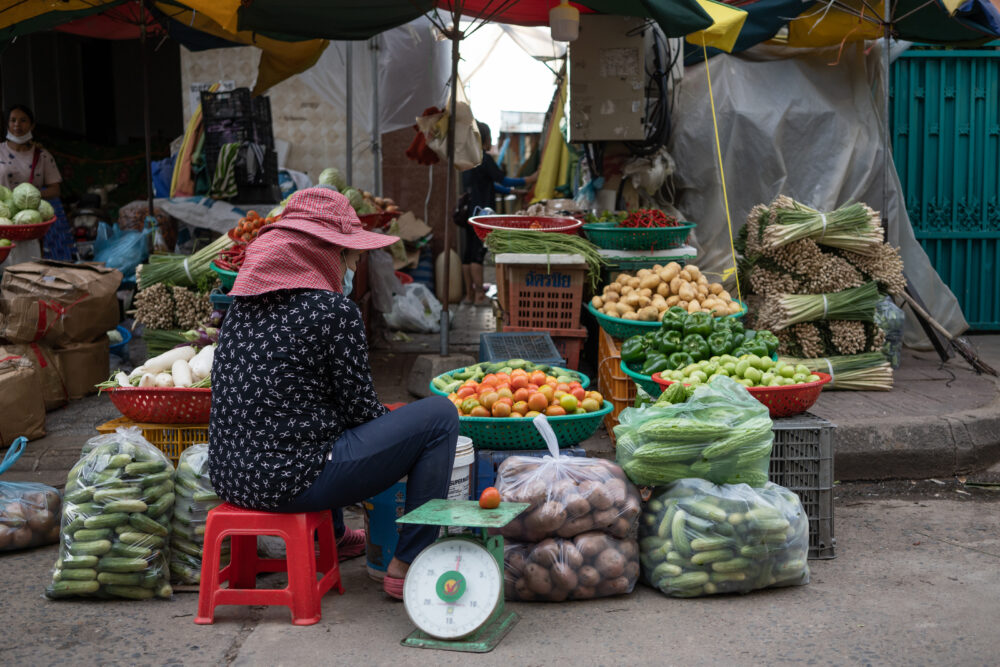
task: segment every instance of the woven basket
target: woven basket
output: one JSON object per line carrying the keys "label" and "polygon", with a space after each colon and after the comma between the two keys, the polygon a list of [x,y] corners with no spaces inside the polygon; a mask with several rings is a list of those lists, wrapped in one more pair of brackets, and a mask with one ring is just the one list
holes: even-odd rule
{"label": "woven basket", "polygon": [[654,251],[675,248],[685,244],[692,230],[696,227],[696,223],[687,223],[673,227],[633,228],[621,227],[613,222],[584,224],[582,228],[588,240],[601,248],[619,250],[645,250]]}
{"label": "woven basket", "polygon": [[6,260],[11,251],[15,248],[17,244],[12,243],[11,245],[7,246],[0,246],[0,263]]}
{"label": "woven basket", "polygon": [[[769,408],[770,416],[774,418],[790,417],[806,412],[817,400],[825,384],[831,381],[831,377],[826,373],[816,372],[821,380],[815,382],[773,387],[749,387],[748,391],[760,402]],[[658,372],[651,377],[662,389],[668,387],[673,381],[661,379]]]}
{"label": "woven basket", "polygon": [[[505,418],[460,416],[460,434],[471,438],[476,449],[503,450],[536,449],[546,449],[547,446],[535,427],[532,419],[507,417]],[[611,403],[605,400],[600,410],[584,414],[546,417],[557,438],[560,448],[571,447],[592,436],[601,424],[604,417],[612,411],[613,407]]]}
{"label": "woven basket", "polygon": [[223,289],[227,291],[232,288],[239,272],[223,269],[216,265],[213,260],[209,265],[209,266],[219,277]]}
{"label": "woven basket", "polygon": [[44,237],[49,229],[55,222],[57,218],[54,216],[50,219],[42,223],[34,224],[22,224],[0,225],[0,238],[4,238],[13,241],[22,241],[38,239]]}
{"label": "woven basket", "polygon": [[490,232],[497,229],[512,230],[520,230],[576,234],[583,223],[575,218],[564,217],[498,215],[490,216],[476,216],[468,219],[480,241],[485,239]]}
{"label": "woven basket", "polygon": [[658,397],[662,390],[660,386],[655,382],[651,376],[645,375],[633,370],[627,366],[625,361],[621,361],[620,366],[621,370],[632,379],[640,387],[653,397]]}
{"label": "woven basket", "polygon": [[123,415],[133,421],[160,424],[208,424],[211,405],[211,388],[179,388],[119,387],[107,392],[113,404]]}
{"label": "woven basket", "polygon": [[[629,320],[609,316],[601,312],[588,303],[587,308],[594,316],[601,327],[613,337],[623,339],[657,330],[661,327],[661,322],[657,321],[651,322],[647,321]],[[742,307],[739,312],[729,315],[721,316],[721,319],[736,318],[742,318],[747,312],[747,305],[737,299],[732,299]]]}

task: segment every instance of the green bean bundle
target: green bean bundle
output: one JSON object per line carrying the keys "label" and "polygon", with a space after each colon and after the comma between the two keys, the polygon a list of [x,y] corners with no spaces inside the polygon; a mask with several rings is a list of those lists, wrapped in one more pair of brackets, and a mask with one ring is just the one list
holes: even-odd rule
{"label": "green bean bundle", "polygon": [[576,235],[519,230],[494,230],[487,237],[485,243],[489,250],[495,254],[505,253],[520,254],[577,254],[583,256],[588,266],[587,276],[592,290],[597,290],[602,266],[606,264],[594,244]]}

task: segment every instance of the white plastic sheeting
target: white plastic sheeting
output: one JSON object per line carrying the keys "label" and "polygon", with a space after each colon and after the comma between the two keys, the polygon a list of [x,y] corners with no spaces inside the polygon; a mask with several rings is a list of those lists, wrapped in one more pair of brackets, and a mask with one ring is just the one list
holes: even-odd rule
{"label": "white plastic sheeting", "polygon": [[[738,56],[720,55],[709,60],[734,236],[755,204],[768,202],[781,193],[824,211],[851,201],[862,201],[879,210],[883,210],[883,93],[879,48],[866,54],[860,45],[846,47],[838,59],[838,49],[793,50],[759,46]],[[732,264],[704,62],[686,70],[672,120],[674,130],[671,154],[676,158],[680,209],[697,221],[698,264],[703,270],[722,272]],[[890,243],[900,247],[908,277],[934,317],[955,336],[969,328],[955,296],[941,280],[915,238],[905,207],[901,205],[901,187],[894,168],[890,168],[888,211]],[[907,317],[904,342],[912,346],[929,345],[915,318]]]}

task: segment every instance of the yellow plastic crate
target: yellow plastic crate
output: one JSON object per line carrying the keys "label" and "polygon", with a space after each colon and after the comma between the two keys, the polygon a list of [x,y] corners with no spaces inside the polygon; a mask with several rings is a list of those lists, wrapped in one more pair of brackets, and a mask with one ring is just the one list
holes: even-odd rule
{"label": "yellow plastic crate", "polygon": [[121,417],[97,426],[97,431],[102,434],[109,434],[121,427],[139,427],[142,431],[143,437],[163,452],[176,466],[182,452],[192,445],[208,442],[208,424],[178,425],[143,423],[134,422],[126,417]]}

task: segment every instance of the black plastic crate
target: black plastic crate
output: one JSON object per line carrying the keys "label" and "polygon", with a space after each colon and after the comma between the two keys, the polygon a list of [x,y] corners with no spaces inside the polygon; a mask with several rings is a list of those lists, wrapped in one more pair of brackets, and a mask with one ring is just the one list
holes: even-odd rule
{"label": "black plastic crate", "polygon": [[508,333],[480,333],[480,343],[478,361],[499,361],[511,359],[523,359],[537,363],[561,366],[565,363],[565,359],[559,354],[550,334],[546,332],[530,333]]}
{"label": "black plastic crate", "polygon": [[254,141],[259,144],[266,145],[273,148],[274,144],[272,119],[270,102],[268,97],[264,96],[259,96],[252,99],[252,120]]}
{"label": "black plastic crate", "polygon": [[259,169],[251,178],[246,160],[250,151],[249,147],[243,147],[234,168],[236,182],[238,187],[243,186],[266,186],[279,185],[277,156],[275,151],[264,147],[263,169]]}
{"label": "black plastic crate", "polygon": [[224,145],[232,143],[243,143],[251,140],[253,135],[249,121],[228,119],[215,121],[205,124],[205,137],[203,145],[204,156],[210,181],[214,176],[220,150]]}
{"label": "black plastic crate", "polygon": [[200,93],[201,98],[202,116],[206,122],[221,119],[243,119],[250,120],[254,111],[250,88],[238,88],[231,91],[216,92],[204,91]]}
{"label": "black plastic crate", "polygon": [[835,424],[807,412],[796,416],[773,420],[774,443],[770,463],[769,477],[771,481],[796,493],[801,501],[809,522],[809,559],[829,559],[835,557],[836,540],[834,530],[833,485],[833,433]]}

